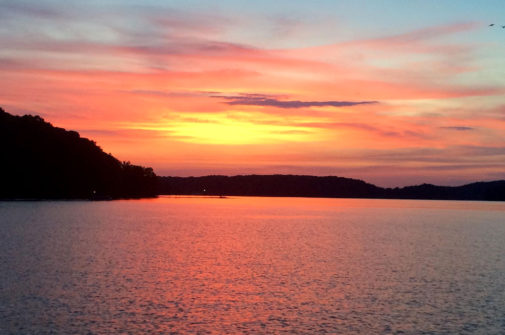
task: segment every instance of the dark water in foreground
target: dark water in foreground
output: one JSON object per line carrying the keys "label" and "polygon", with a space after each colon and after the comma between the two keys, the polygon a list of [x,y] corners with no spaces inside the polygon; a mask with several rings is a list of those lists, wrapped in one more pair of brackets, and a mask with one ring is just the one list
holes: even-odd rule
{"label": "dark water in foreground", "polygon": [[162,198],[153,200],[98,202],[0,202],[0,334],[227,334],[325,334],[505,334],[505,203],[383,200],[256,198]]}

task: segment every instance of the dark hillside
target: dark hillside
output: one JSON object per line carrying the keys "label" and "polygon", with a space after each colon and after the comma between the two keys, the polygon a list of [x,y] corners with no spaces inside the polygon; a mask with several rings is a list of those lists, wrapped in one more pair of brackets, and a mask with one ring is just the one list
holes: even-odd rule
{"label": "dark hillside", "polygon": [[386,189],[384,193],[386,198],[413,199],[451,200],[477,200],[500,201],[505,201],[505,180],[500,181],[478,182],[456,187],[430,185],[432,184],[424,184],[416,186],[410,186],[402,188]]}
{"label": "dark hillside", "polygon": [[6,199],[23,198],[116,198],[149,197],[156,195],[156,177],[152,169],[132,165],[128,162],[121,162],[111,155],[106,153],[92,141],[81,137],[77,132],[55,127],[38,116],[13,116],[0,109],[0,152],[2,159],[0,170],[0,198]]}
{"label": "dark hillside", "polygon": [[223,176],[187,177],[160,177],[160,194],[196,194],[221,195],[266,196],[280,196],[287,197],[291,196],[306,197],[380,197],[382,189],[359,180],[332,176],[323,177],[296,175],[244,175],[231,177]]}

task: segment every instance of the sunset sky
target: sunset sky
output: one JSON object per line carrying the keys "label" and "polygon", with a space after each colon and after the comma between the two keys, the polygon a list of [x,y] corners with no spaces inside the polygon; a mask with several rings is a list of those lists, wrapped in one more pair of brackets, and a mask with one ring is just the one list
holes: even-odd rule
{"label": "sunset sky", "polygon": [[118,158],[154,168],[156,174],[179,176],[219,174],[295,174],[334,175],[357,178],[383,186],[400,186],[425,182],[456,186],[470,181],[505,179],[505,28],[505,1],[418,0],[290,1],[176,1],[90,0],[86,1],[24,0],[0,0],[0,106],[12,114],[38,114],[56,126],[75,130]]}

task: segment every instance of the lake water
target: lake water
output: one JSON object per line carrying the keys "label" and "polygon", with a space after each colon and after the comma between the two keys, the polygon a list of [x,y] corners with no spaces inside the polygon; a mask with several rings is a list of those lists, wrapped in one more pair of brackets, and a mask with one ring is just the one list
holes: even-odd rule
{"label": "lake water", "polygon": [[0,334],[386,334],[505,334],[505,203],[480,202],[233,197],[229,198],[182,198],[162,197],[157,199],[101,202],[74,201],[0,202]]}

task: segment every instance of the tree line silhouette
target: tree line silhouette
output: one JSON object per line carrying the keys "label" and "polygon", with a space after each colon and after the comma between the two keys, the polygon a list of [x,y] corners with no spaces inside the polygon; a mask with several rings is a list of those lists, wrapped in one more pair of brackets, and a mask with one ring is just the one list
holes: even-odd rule
{"label": "tree line silhouette", "polygon": [[14,116],[0,108],[0,136],[2,163],[0,167],[1,184],[0,189],[0,198],[6,199],[27,198],[58,198],[105,199],[151,197],[156,196],[157,188],[157,178],[152,169],[134,165],[129,162],[121,162],[110,154],[105,153],[94,141],[81,137],[77,132],[55,127],[38,116],[25,115],[21,116]]}
{"label": "tree line silhouette", "polygon": [[219,195],[260,196],[297,197],[376,197],[380,195],[381,189],[378,187],[360,180],[331,176],[326,177],[291,175],[245,175],[229,177],[225,176],[213,175],[215,176],[195,177],[160,177],[159,188],[160,186],[159,194],[181,194]]}
{"label": "tree line silhouette", "polygon": [[355,179],[330,176],[321,177],[298,175],[247,175],[230,177],[216,175],[201,177],[159,177],[159,194],[176,195],[204,195],[227,196],[255,196],[304,197],[355,198],[409,199],[454,200],[476,200],[505,201],[505,181],[479,182],[457,187],[440,186],[425,184],[400,188],[383,188]]}

